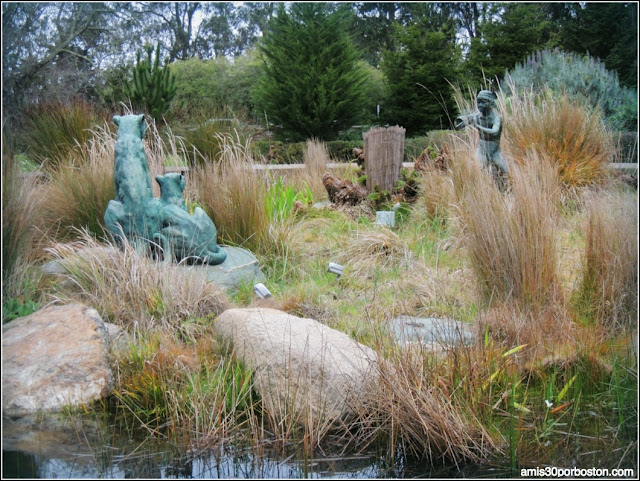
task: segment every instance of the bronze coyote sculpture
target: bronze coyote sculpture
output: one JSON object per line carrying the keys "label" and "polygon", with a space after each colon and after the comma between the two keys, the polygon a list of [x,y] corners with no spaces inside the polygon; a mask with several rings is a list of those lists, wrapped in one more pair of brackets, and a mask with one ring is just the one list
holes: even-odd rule
{"label": "bronze coyote sculpture", "polygon": [[227,256],[226,251],[217,244],[217,231],[213,222],[201,208],[197,207],[190,215],[182,197],[185,181],[181,174],[167,174],[155,177],[161,188],[161,199],[154,198],[147,159],[142,141],[145,131],[144,115],[127,115],[114,117],[114,121],[118,126],[117,140],[115,145],[114,180],[116,199],[110,201],[104,215],[105,224],[109,232],[117,238],[122,236],[135,243],[136,248],[144,252],[162,250],[163,259],[215,265],[223,263]]}

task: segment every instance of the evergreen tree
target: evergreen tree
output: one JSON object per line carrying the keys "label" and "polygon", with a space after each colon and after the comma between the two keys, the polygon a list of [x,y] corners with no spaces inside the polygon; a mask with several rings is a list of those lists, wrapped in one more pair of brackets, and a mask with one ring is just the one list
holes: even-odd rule
{"label": "evergreen tree", "polygon": [[500,3],[491,6],[479,29],[480,35],[472,39],[467,64],[468,77],[471,83],[480,84],[484,76],[488,80],[502,79],[506,71],[515,67],[517,63],[525,61],[528,56],[537,51],[550,46],[551,34],[551,24],[543,8],[543,4],[529,3]]}
{"label": "evergreen tree", "polygon": [[324,140],[335,138],[339,131],[349,127],[361,116],[365,90],[366,74],[358,63],[359,55],[346,32],[344,20],[340,13],[330,11],[326,4],[316,3],[293,3],[289,12],[281,4],[276,16],[269,24],[259,48],[263,61],[263,74],[259,79],[254,93],[259,112],[266,115],[269,122],[278,126],[281,134],[289,140],[303,140],[313,137]]}
{"label": "evergreen tree", "polygon": [[156,119],[160,118],[168,109],[171,101],[176,93],[176,86],[175,77],[171,72],[168,65],[161,66],[160,57],[160,44],[159,41],[156,50],[155,61],[152,57],[154,48],[150,45],[144,46],[147,54],[146,59],[141,59],[140,51],[137,52],[136,63],[132,73],[132,79],[125,86],[125,90],[132,103],[136,107],[144,109]]}
{"label": "evergreen tree", "polygon": [[630,87],[637,88],[637,77],[638,7],[637,3],[619,3],[615,2],[599,3],[586,2],[582,7],[578,5],[570,17],[564,18],[561,41],[564,49],[584,54],[586,53],[603,61],[608,69],[617,71],[621,84]]}
{"label": "evergreen tree", "polygon": [[408,135],[422,133],[430,129],[450,128],[450,117],[455,117],[455,104],[452,97],[452,89],[448,82],[456,83],[458,79],[460,53],[455,44],[454,30],[445,28],[429,28],[422,22],[408,27],[396,27],[395,38],[400,48],[394,53],[387,52],[382,61],[382,69],[387,78],[389,94],[388,102],[383,107],[383,116],[389,124],[398,124],[406,128]]}

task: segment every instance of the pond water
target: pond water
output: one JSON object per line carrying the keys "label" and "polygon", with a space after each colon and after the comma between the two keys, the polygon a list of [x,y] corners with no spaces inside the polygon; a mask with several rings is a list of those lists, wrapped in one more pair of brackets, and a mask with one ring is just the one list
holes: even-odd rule
{"label": "pond water", "polygon": [[390,466],[385,463],[384,457],[374,453],[357,454],[338,457],[329,456],[312,459],[297,459],[293,456],[283,457],[262,448],[258,456],[249,448],[221,447],[195,455],[186,455],[186,449],[153,438],[137,439],[102,421],[91,422],[72,420],[59,417],[9,419],[3,418],[3,445],[2,478],[86,478],[118,479],[124,478],[182,479],[267,478],[281,479],[294,478],[344,478],[348,479],[454,477],[511,477],[509,469],[472,465],[461,467],[432,467],[428,463],[403,459]]}
{"label": "pond water", "polygon": [[[92,416],[59,416],[53,416],[10,419],[3,417],[3,445],[2,478],[77,478],[230,479],[271,478],[275,479],[322,478],[369,479],[382,478],[518,478],[521,470],[509,468],[508,446],[504,458],[485,465],[447,466],[431,466],[428,462],[412,460],[398,455],[393,466],[385,462],[385,456],[375,452],[342,456],[328,455],[311,459],[299,459],[295,455],[281,456],[263,446],[241,448],[227,443],[204,452],[189,454],[187,447],[169,444],[153,437],[145,430],[139,429],[134,433],[109,419]],[[548,450],[540,461],[526,467],[554,466],[559,467],[637,467],[637,436],[632,436],[626,450],[623,442],[614,451],[597,448],[605,438],[599,439],[582,433],[568,439],[558,435],[548,441]],[[560,442],[569,450],[556,449]]]}

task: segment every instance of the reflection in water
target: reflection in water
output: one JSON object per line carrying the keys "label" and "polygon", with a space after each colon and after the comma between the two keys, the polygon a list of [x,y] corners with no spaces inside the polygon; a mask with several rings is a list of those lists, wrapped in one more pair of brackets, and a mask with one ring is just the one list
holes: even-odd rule
{"label": "reflection in water", "polygon": [[254,455],[248,450],[228,450],[192,457],[187,457],[170,445],[145,437],[138,439],[129,431],[118,429],[105,418],[94,417],[90,419],[57,415],[12,419],[3,418],[3,478],[113,478],[117,479],[138,478],[154,479],[163,478],[241,478],[373,478],[383,476],[384,472],[375,456],[360,456],[314,460],[307,462],[299,462],[292,458],[282,461],[267,453],[259,457]]}

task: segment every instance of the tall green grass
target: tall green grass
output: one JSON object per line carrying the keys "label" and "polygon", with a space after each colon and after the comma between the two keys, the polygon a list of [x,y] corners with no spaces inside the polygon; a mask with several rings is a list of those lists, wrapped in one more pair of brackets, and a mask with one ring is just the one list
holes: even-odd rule
{"label": "tall green grass", "polygon": [[54,169],[67,162],[70,155],[77,151],[86,142],[92,137],[94,125],[102,123],[104,117],[90,104],[84,100],[75,100],[69,103],[61,102],[53,102],[35,105],[27,109],[25,124],[26,140],[29,156],[46,167]]}

